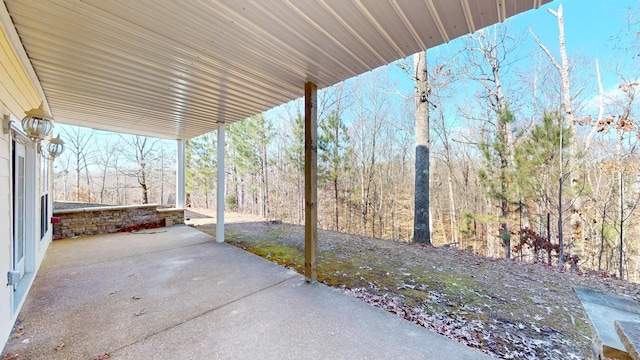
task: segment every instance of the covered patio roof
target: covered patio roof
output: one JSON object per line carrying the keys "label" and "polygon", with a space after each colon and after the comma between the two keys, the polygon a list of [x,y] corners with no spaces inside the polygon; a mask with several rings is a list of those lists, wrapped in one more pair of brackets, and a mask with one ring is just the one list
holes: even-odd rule
{"label": "covered patio roof", "polygon": [[312,82],[323,88],[501,21],[518,13],[540,6],[552,0],[367,0],[167,1],[136,0],[126,1],[85,0],[77,1],[5,0],[0,9],[0,21],[13,46],[40,92],[45,106],[58,122],[98,129],[185,140],[217,129],[219,123],[232,123],[303,96],[305,83]]}

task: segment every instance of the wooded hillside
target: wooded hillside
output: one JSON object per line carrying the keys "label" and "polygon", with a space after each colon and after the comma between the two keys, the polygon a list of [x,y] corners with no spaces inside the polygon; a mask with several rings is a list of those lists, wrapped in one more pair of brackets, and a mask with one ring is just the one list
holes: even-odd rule
{"label": "wooded hillside", "polygon": [[[447,245],[491,257],[513,257],[525,261],[545,262],[615,274],[631,281],[640,281],[638,204],[640,200],[638,111],[640,31],[633,8],[612,33],[609,44],[618,56],[601,59],[567,51],[562,6],[544,14],[557,20],[555,43],[543,43],[533,31],[515,31],[510,20],[427,52],[428,87],[422,96],[429,105],[431,241],[437,246]],[[413,60],[409,58],[320,91],[318,96],[319,140],[319,228],[409,242],[413,237],[415,147]],[[227,127],[225,204],[228,210],[252,213],[301,225],[304,218],[302,101],[296,101]],[[153,139],[122,137],[117,145],[99,140],[93,156],[82,150],[81,133],[61,134],[68,145],[78,144],[56,162],[56,196],[69,200],[109,202],[166,202],[175,187],[174,148],[155,144]],[[216,135],[206,134],[187,142],[189,200],[194,207],[215,207]],[[126,184],[138,192],[123,197],[122,185]],[[111,150],[113,146],[131,149],[128,153]]]}

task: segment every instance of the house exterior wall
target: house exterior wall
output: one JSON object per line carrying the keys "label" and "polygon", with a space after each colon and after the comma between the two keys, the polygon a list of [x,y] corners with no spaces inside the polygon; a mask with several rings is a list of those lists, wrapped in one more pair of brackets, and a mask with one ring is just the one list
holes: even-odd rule
{"label": "house exterior wall", "polygon": [[[0,137],[0,275],[4,275],[12,266],[11,261],[12,245],[11,240],[12,232],[11,218],[12,220],[11,207],[11,178],[10,155],[10,144],[9,135],[4,135]],[[0,344],[3,346],[9,335],[13,322],[13,315],[11,309],[12,287],[4,286],[6,282],[4,278],[0,278]]]}
{"label": "house exterior wall", "polygon": [[[13,48],[3,26],[0,30],[0,117],[2,124],[0,131],[0,349],[6,343],[23,302],[36,274],[47,248],[51,241],[51,229],[41,237],[40,226],[40,196],[41,176],[40,172],[41,158],[36,149],[36,145],[24,137],[23,141],[26,151],[26,203],[26,240],[25,275],[17,287],[7,285],[7,273],[13,269],[13,212],[12,140],[19,136],[20,128],[19,120],[23,117],[25,111],[39,106],[42,101]],[[14,120],[15,130],[6,130],[8,122],[4,119]],[[52,205],[50,200],[46,205],[50,210]],[[50,192],[51,184],[46,182]]]}

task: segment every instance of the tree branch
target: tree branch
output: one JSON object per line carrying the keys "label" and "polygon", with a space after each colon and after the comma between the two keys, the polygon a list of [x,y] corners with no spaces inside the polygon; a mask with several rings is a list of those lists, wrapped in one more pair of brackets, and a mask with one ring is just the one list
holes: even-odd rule
{"label": "tree branch", "polygon": [[539,47],[543,50],[550,60],[556,69],[560,72],[561,72],[561,67],[560,65],[546,47],[539,39],[531,29],[529,27],[529,31],[533,37]]}

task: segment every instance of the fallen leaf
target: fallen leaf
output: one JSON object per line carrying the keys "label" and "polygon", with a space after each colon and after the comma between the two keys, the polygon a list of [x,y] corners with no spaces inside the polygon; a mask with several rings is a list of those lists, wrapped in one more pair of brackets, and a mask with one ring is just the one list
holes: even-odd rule
{"label": "fallen leaf", "polygon": [[146,312],[144,309],[138,312],[134,313],[134,316],[140,316],[146,313]]}
{"label": "fallen leaf", "polygon": [[94,360],[105,360],[111,358],[111,354],[110,353],[106,353],[104,354],[99,356],[93,359]]}
{"label": "fallen leaf", "polygon": [[132,296],[133,301],[134,300],[138,300],[142,298],[139,296]]}
{"label": "fallen leaf", "polygon": [[[589,324],[572,286],[586,286],[640,300],[640,286],[608,276],[585,272],[579,273],[544,264],[483,257],[462,251],[435,248],[326,231],[320,235],[323,240],[319,246],[330,277],[322,280],[329,285],[340,288],[352,296],[429,329],[478,349],[496,358],[509,359],[541,359],[558,360],[586,358],[591,346],[588,327],[576,325]],[[235,245],[252,252],[261,253],[265,238],[274,238],[269,229],[257,223],[250,225],[244,224],[233,229],[239,232]],[[283,224],[287,235],[275,237],[274,244],[296,250],[304,246],[304,229],[300,226]],[[295,269],[303,268],[304,261],[295,259],[284,263]]]}
{"label": "fallen leaf", "polygon": [[16,328],[14,333],[12,337],[12,338],[16,339],[22,337],[23,334],[24,336],[24,331],[23,327],[19,327],[17,328]]}
{"label": "fallen leaf", "polygon": [[66,346],[64,345],[66,344],[63,343],[59,344],[57,347],[56,345],[55,351],[57,352],[61,350]]}

